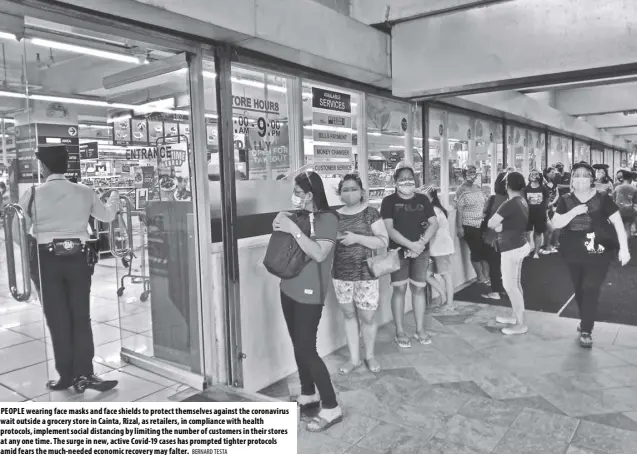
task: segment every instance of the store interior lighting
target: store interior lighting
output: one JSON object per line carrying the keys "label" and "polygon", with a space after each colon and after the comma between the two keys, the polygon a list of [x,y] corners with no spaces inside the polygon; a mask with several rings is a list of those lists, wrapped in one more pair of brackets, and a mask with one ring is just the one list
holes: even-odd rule
{"label": "store interior lighting", "polygon": [[15,34],[11,33],[5,32],[0,31],[0,39],[4,39],[18,42],[20,41]]}
{"label": "store interior lighting", "polygon": [[112,52],[104,51],[86,47],[63,43],[37,38],[31,38],[30,40],[32,44],[39,46],[48,47],[54,49],[99,57],[103,58],[127,63],[140,64],[144,63],[145,59],[130,55],[120,54]]}

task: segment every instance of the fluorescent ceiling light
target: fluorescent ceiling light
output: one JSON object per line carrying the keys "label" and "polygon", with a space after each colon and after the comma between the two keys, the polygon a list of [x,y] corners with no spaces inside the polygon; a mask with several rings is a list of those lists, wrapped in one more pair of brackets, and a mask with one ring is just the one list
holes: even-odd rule
{"label": "fluorescent ceiling light", "polygon": [[6,39],[18,42],[17,36],[14,34],[6,32],[0,32],[0,39]]}
{"label": "fluorescent ceiling light", "polygon": [[78,126],[82,128],[102,129],[112,129],[113,127],[109,125],[105,125],[89,124],[79,124]]}
{"label": "fluorescent ceiling light", "polygon": [[79,99],[70,98],[53,96],[33,94],[28,97],[31,99],[41,101],[58,102],[62,103],[77,104],[91,106],[106,107],[110,107],[109,103],[104,101]]}
{"label": "fluorescent ceiling light", "polygon": [[24,93],[12,92],[4,91],[0,91],[0,96],[12,98],[26,98],[26,96]]}
{"label": "fluorescent ceiling light", "polygon": [[94,56],[128,63],[140,64],[144,61],[137,57],[131,55],[127,55],[104,51],[81,46],[79,46],[36,38],[32,38],[31,41],[34,45],[42,46],[64,51],[72,52]]}
{"label": "fluorescent ceiling light", "polygon": [[394,145],[389,145],[389,148],[399,149],[403,149],[406,147],[402,146]]}

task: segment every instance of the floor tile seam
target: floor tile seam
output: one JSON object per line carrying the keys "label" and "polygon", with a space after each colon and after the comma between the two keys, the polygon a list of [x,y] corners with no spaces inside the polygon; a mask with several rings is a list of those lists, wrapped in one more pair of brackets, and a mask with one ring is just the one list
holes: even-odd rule
{"label": "floor tile seam", "polygon": [[[143,399],[150,396],[164,391],[174,386],[172,386],[171,384],[171,386],[167,386],[160,389],[156,391],[143,396],[139,398],[134,400],[133,402],[138,402]],[[174,392],[176,393],[172,395],[174,395],[180,392]],[[161,384],[157,384],[161,386],[163,385]],[[119,369],[115,371],[120,371]],[[142,379],[144,378],[139,378]]]}
{"label": "floor tile seam", "polygon": [[37,362],[28,364],[17,368],[0,373],[0,376],[2,376],[13,373],[17,371],[35,366],[43,363],[45,364],[52,360],[47,358],[47,360]]}
{"label": "floor tile seam", "polygon": [[[121,372],[129,375],[158,385],[164,387],[172,387],[180,383],[178,381],[174,381],[168,378],[158,375],[160,378],[168,380],[173,381],[173,384],[166,386],[156,380],[141,376],[132,372],[127,371],[123,371],[123,369],[135,365],[128,364],[118,368],[112,370]],[[156,374],[151,372],[149,373]],[[143,370],[147,372],[147,370]]]}
{"label": "floor tile seam", "polygon": [[19,392],[13,388],[3,383],[0,383],[1,386],[7,389],[21,397],[22,397],[26,400],[28,400],[33,399],[28,397],[22,393]]}
{"label": "floor tile seam", "polygon": [[13,347],[17,346],[34,341],[42,341],[42,339],[46,337],[43,336],[42,338],[36,338],[31,335],[13,330],[14,329],[6,329],[13,333],[31,338],[31,340],[21,342],[13,345],[7,346],[0,348],[0,351],[4,349]]}
{"label": "floor tile seam", "polygon": [[[600,390],[591,390],[587,391],[580,391],[591,398],[597,402],[601,404],[602,407],[608,407],[613,409],[616,413],[637,411],[637,403],[629,410],[624,409],[626,408],[621,408],[606,402],[603,398],[597,397],[594,394],[594,392],[600,392]],[[631,388],[635,389],[637,397],[637,387],[632,387],[624,386],[622,387],[615,387],[611,388],[601,389],[603,391],[607,390]],[[598,413],[590,414],[591,415],[595,415]],[[602,414],[609,414],[606,412]]]}

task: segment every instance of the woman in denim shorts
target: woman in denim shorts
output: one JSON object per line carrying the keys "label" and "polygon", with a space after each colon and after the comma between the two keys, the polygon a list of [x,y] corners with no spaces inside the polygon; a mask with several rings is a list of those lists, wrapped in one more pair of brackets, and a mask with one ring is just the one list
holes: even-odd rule
{"label": "woman in denim shorts", "polygon": [[426,332],[424,324],[426,305],[425,289],[427,284],[427,272],[429,261],[429,242],[435,235],[438,228],[438,221],[432,205],[426,196],[415,192],[416,188],[415,174],[412,168],[401,163],[397,166],[394,176],[396,192],[384,198],[381,207],[381,215],[386,225],[390,240],[390,249],[399,249],[401,268],[390,275],[393,288],[392,300],[392,311],[396,329],[395,342],[402,348],[411,348],[411,341],[404,329],[404,309],[407,284],[410,284],[416,328],[415,339],[422,344],[430,344],[431,340]]}

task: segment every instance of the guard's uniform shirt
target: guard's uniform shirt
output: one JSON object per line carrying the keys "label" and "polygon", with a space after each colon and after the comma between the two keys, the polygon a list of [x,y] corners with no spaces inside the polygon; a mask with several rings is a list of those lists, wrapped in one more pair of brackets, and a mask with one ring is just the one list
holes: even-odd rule
{"label": "guard's uniform shirt", "polygon": [[38,243],[38,255],[32,255],[30,267],[32,278],[37,284],[39,277],[41,301],[52,341],[56,367],[62,383],[69,384],[76,378],[93,376],[94,347],[90,315],[91,272],[85,250],[66,255],[59,255],[48,246],[55,240],[67,240],[78,239],[84,243],[89,239],[87,224],[90,216],[105,222],[113,221],[119,210],[119,197],[113,193],[107,203],[102,203],[96,193],[89,187],[67,181],[63,175],[55,174],[48,177],[45,183],[36,188],[30,217],[28,213],[32,190],[26,191],[19,201],[26,215],[27,224]]}
{"label": "guard's uniform shirt", "polygon": [[55,239],[79,239],[83,242],[88,241],[87,223],[90,215],[102,222],[110,222],[114,220],[119,210],[119,197],[113,193],[106,203],[102,203],[98,196],[90,187],[70,182],[62,175],[55,174],[48,177],[45,183],[36,188],[34,201],[31,211],[31,219],[27,213],[32,190],[24,192],[19,202],[27,217],[27,228],[33,227],[31,233],[37,240],[38,244],[48,244]]}

